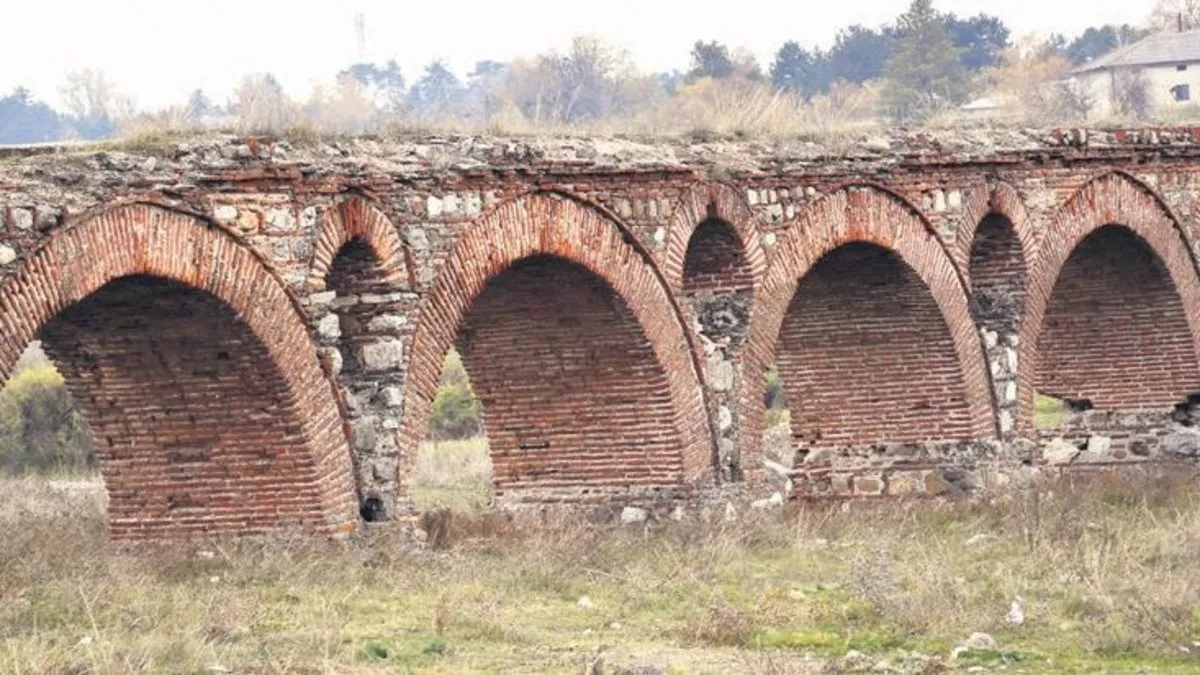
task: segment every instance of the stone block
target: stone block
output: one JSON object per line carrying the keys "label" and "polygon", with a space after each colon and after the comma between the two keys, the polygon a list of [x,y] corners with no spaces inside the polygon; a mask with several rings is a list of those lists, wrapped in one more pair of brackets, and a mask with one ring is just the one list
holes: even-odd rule
{"label": "stone block", "polygon": [[34,215],[32,209],[16,208],[11,211],[12,227],[18,230],[28,230],[32,229],[34,222]]}
{"label": "stone block", "polygon": [[296,219],[290,209],[284,208],[270,209],[266,215],[266,231],[273,233],[278,233],[291,232],[296,230]]}
{"label": "stone block", "polygon": [[848,495],[851,491],[851,477],[844,474],[838,474],[830,476],[830,488],[834,495]]}
{"label": "stone block", "polygon": [[1106,436],[1094,435],[1088,439],[1086,451],[1099,455],[1106,455],[1110,453],[1112,443],[1112,439]]}
{"label": "stone block", "polygon": [[403,365],[403,342],[396,339],[386,339],[378,342],[366,345],[362,349],[362,364],[367,371],[376,372],[398,369]]}
{"label": "stone block", "polygon": [[620,522],[623,524],[630,524],[644,522],[648,519],[648,513],[645,509],[637,507],[628,506],[624,507],[620,515]]}
{"label": "stone block", "polygon": [[6,265],[11,263],[16,260],[17,255],[14,249],[6,245],[0,244],[0,265]]}
{"label": "stone block", "polygon": [[326,340],[334,340],[341,337],[342,333],[341,330],[339,317],[335,314],[330,313],[320,319],[317,325],[317,333],[320,338]]}
{"label": "stone block", "polygon": [[403,392],[401,388],[396,386],[389,386],[383,388],[381,395],[384,405],[390,408],[398,408],[402,406],[403,402]]}
{"label": "stone block", "polygon": [[883,494],[884,484],[880,477],[874,476],[856,476],[853,481],[853,485],[855,494],[864,495],[878,495]]}
{"label": "stone block", "polygon": [[733,422],[731,410],[726,406],[723,405],[718,407],[718,426],[719,430],[724,431],[728,430],[732,425]]}
{"label": "stone block", "polygon": [[1046,463],[1052,465],[1061,465],[1070,463],[1080,452],[1079,448],[1073,444],[1061,438],[1057,438],[1053,440],[1043,449],[1042,456]]}
{"label": "stone block", "polygon": [[924,483],[919,474],[911,472],[897,472],[888,477],[888,494],[893,495],[900,496],[920,493],[924,491]]}
{"label": "stone block", "polygon": [[336,291],[325,291],[321,292],[313,293],[309,295],[309,303],[310,307],[316,308],[329,306],[333,303],[337,296]]}
{"label": "stone block", "polygon": [[372,318],[368,325],[368,330],[374,333],[395,333],[406,327],[409,323],[408,317],[402,315],[384,314]]}
{"label": "stone block", "polygon": [[1014,431],[1014,420],[1011,412],[1007,410],[1001,410],[998,416],[999,431],[1003,434],[1008,434]]}
{"label": "stone block", "polygon": [[944,479],[940,471],[935,470],[924,475],[924,492],[931,495],[941,495],[950,491],[951,487],[949,483]]}
{"label": "stone block", "polygon": [[215,206],[213,213],[214,218],[220,222],[231,223],[238,219],[238,209],[231,205],[223,205]]}
{"label": "stone block", "polygon": [[355,450],[364,452],[368,452],[374,450],[377,440],[375,425],[376,420],[372,417],[362,417],[351,422],[351,427],[353,438],[352,445]]}
{"label": "stone block", "polygon": [[731,390],[733,386],[734,374],[734,369],[732,363],[726,360],[720,351],[714,351],[708,360],[708,382],[711,389],[716,392],[726,392]]}

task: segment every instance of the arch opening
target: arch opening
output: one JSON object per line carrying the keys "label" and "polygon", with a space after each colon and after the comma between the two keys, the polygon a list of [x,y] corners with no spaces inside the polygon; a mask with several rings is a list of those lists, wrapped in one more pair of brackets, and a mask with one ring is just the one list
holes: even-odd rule
{"label": "arch opening", "polygon": [[681,304],[694,329],[711,349],[706,351],[705,366],[706,384],[709,390],[710,415],[717,438],[718,464],[726,480],[739,480],[743,469],[737,454],[735,439],[740,412],[732,394],[738,387],[741,374],[740,353],[748,332],[756,276],[740,234],[726,221],[711,215],[694,228],[688,241],[682,264]]}
{"label": "arch opening", "polygon": [[1180,295],[1163,261],[1143,239],[1125,226],[1110,223],[1095,230],[1077,244],[1066,260],[1050,292],[1037,345],[1037,365],[1034,378],[1038,400],[1035,419],[1041,426],[1075,426],[1086,411],[1124,411],[1157,410],[1169,413],[1175,405],[1200,388],[1200,373],[1193,340]]}
{"label": "arch opening", "polygon": [[800,281],[785,313],[775,349],[778,369],[789,402],[792,442],[799,460],[815,449],[886,443],[965,440],[973,437],[973,420],[953,338],[931,293],[918,276],[895,252],[874,244],[856,242],[839,246],[822,257]]}
{"label": "arch opening", "polygon": [[14,366],[13,374],[0,390],[0,475],[15,477],[27,475],[50,475],[63,477],[98,478],[98,461],[92,449],[90,433],[58,369],[45,353],[40,341],[35,340],[25,350]]}
{"label": "arch opening", "polygon": [[690,294],[705,291],[716,293],[724,291],[747,291],[753,286],[754,276],[739,236],[729,224],[717,218],[708,218],[699,224],[691,235],[684,259],[683,270],[683,293]]}
{"label": "arch opening", "polygon": [[463,359],[457,348],[451,347],[444,358],[435,397],[430,408],[428,430],[415,462],[409,486],[409,496],[419,513],[442,509],[470,513],[483,511],[493,503],[492,462],[482,412],[482,404],[477,396]]}
{"label": "arch opening", "polygon": [[1019,381],[1016,359],[1018,353],[1020,324],[1025,302],[1028,270],[1021,242],[1012,221],[1004,215],[991,212],[979,222],[971,245],[968,271],[971,289],[971,310],[973,318],[981,332],[990,368],[995,398],[999,409],[998,418],[1000,432],[1007,435],[1014,432],[1019,399],[1017,390]]}
{"label": "arch opening", "polygon": [[496,498],[529,501],[569,499],[583,501],[616,491],[627,493],[677,486],[682,478],[682,442],[676,423],[668,376],[632,310],[605,280],[581,265],[556,256],[536,254],[521,259],[491,277],[460,319],[454,342],[481,406],[492,465],[493,488]]}
{"label": "arch opening", "polygon": [[408,307],[401,294],[395,294],[383,262],[363,237],[353,237],[344,244],[332,261],[324,286],[332,293],[327,313],[317,319],[317,332],[323,345],[337,350],[337,379],[350,428],[351,446],[357,467],[360,497],[360,517],[369,522],[384,521],[393,518],[397,490],[395,478],[399,467],[399,446],[396,432],[403,400],[404,344],[409,331]]}
{"label": "arch opening", "polygon": [[1011,221],[1003,215],[991,213],[979,223],[972,246],[969,270],[972,293],[972,313],[978,323],[989,330],[1006,335],[1014,334],[1018,331],[1026,280],[1026,267],[1019,238]]}
{"label": "arch opening", "polygon": [[61,371],[71,395],[85,416],[108,494],[109,530],[115,538],[224,532],[255,533],[287,527],[308,528],[323,523],[320,501],[305,478],[312,469],[312,459],[294,395],[266,348],[232,308],[209,293],[154,276],[133,275],[116,278],[46,321],[37,335],[46,352]]}

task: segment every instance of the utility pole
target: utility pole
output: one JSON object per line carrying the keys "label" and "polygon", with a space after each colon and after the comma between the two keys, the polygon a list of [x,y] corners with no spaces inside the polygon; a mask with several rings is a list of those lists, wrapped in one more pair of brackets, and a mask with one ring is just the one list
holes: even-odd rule
{"label": "utility pole", "polygon": [[356,63],[366,63],[365,16],[363,12],[356,12],[354,16],[354,27],[357,55]]}

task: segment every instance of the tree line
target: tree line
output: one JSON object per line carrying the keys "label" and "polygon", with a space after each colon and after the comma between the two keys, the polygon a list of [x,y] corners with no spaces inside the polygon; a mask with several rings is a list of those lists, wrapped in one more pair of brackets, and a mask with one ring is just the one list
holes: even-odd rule
{"label": "tree line", "polygon": [[1045,86],[1076,66],[1145,36],[1153,28],[1197,25],[1196,0],[1160,0],[1145,27],[1096,25],[1071,38],[1057,33],[1042,39],[1015,41],[1002,19],[991,15],[960,16],[935,9],[930,0],[913,0],[906,12],[883,26],[851,25],[839,31],[828,48],[806,48],[796,41],[784,42],[764,68],[750,53],[713,40],[698,40],[692,45],[688,69],[648,74],[638,71],[628,54],[592,37],[577,37],[565,53],[550,52],[509,62],[481,61],[462,79],[441,61],[432,61],[411,83],[396,62],[349,64],[304,101],[294,101],[271,73],[249,74],[238,83],[229,99],[220,105],[199,89],[180,105],[154,112],[139,111],[103,73],[85,69],[71,75],[62,87],[64,110],[56,110],[21,87],[0,99],[0,143],[29,143],[68,139],[100,139],[141,127],[176,128],[212,126],[269,132],[308,125],[322,132],[351,134],[378,130],[390,124],[516,130],[585,125],[651,132],[685,125],[724,131],[828,121],[831,116],[844,120],[919,122],[960,106],[973,97],[1000,90],[1019,98],[1035,118],[1086,114],[1088,105],[1066,90],[1047,92]]}

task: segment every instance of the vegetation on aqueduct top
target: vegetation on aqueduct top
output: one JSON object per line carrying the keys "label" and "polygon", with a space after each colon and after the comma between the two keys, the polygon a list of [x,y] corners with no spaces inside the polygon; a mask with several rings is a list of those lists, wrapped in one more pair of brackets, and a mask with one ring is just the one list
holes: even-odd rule
{"label": "vegetation on aqueduct top", "polygon": [[[395,63],[350,63],[329,81],[316,87],[307,101],[294,101],[270,72],[246,74],[224,103],[214,102],[206,92],[196,89],[186,102],[161,110],[142,110],[103,72],[88,69],[69,74],[61,88],[64,110],[56,110],[21,87],[0,98],[0,144],[103,138],[150,139],[207,129],[232,129],[244,133],[290,133],[302,136],[435,130],[523,134],[562,133],[661,135],[708,133],[776,137],[855,133],[882,123],[953,125],[964,120],[963,104],[980,97],[1004,102],[995,119],[1016,124],[1065,124],[1095,117],[1099,106],[1087,91],[1063,77],[1072,68],[1146,36],[1151,30],[1200,27],[1200,4],[1187,0],[1159,0],[1143,25],[1096,25],[1075,36],[1014,36],[1000,18],[986,14],[962,16],[940,11],[928,0],[915,0],[892,22],[879,26],[852,25],[839,31],[829,47],[809,49],[792,40],[781,45],[765,67],[744,50],[713,40],[696,40],[686,70],[652,73],[640,72],[628,54],[591,36],[577,36],[568,50],[508,61],[481,60],[464,79],[436,60],[411,82]],[[1151,105],[1143,83],[1131,82],[1117,95],[1114,123],[1165,117]],[[1200,120],[1200,108],[1176,105],[1169,114],[1181,119]]]}

